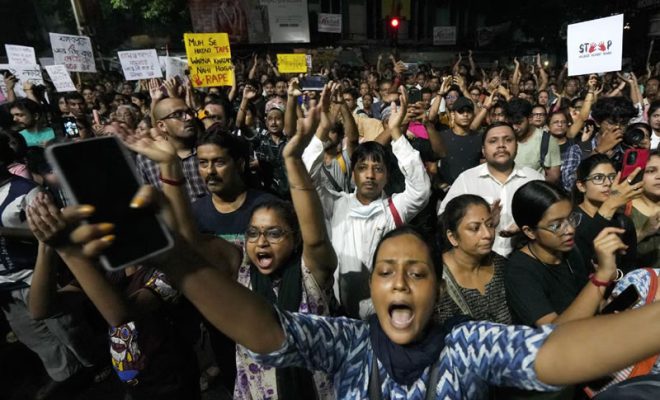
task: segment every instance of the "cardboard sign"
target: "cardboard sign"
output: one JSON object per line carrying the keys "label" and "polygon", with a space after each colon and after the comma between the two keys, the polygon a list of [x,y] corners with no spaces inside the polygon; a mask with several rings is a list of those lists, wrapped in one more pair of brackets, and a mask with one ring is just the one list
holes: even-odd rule
{"label": "cardboard sign", "polygon": [[167,79],[177,76],[182,78],[186,76],[186,72],[188,69],[188,63],[185,59],[177,57],[165,57],[164,62],[166,74]]}
{"label": "cardboard sign", "polygon": [[457,36],[456,31],[456,26],[437,26],[433,28],[433,45],[455,45]]}
{"label": "cardboard sign", "polygon": [[68,71],[81,72],[96,72],[96,69],[91,41],[89,37],[54,33],[49,33],[55,64],[61,64],[65,65]]}
{"label": "cardboard sign", "polygon": [[33,47],[17,45],[5,44],[5,47],[9,64],[24,65],[37,65],[35,51]]}
{"label": "cardboard sign", "polygon": [[342,27],[342,14],[334,14],[318,13],[318,32],[341,33]]}
{"label": "cardboard sign", "polygon": [[57,92],[69,92],[76,91],[76,88],[72,80],[68,71],[64,65],[50,65],[43,67],[45,68],[55,87]]}
{"label": "cardboard sign", "polygon": [[568,75],[571,76],[595,73],[601,73],[621,70],[622,64],[623,30],[624,21],[623,14],[613,16],[569,25],[568,24],[567,35]]}
{"label": "cardboard sign", "polygon": [[[0,70],[7,70],[17,78],[18,80],[14,88],[15,94],[19,97],[26,97],[23,87],[25,82],[30,81],[36,85],[44,85],[44,82],[40,66],[38,65],[24,65],[4,64],[0,64]],[[4,80],[0,79],[1,90],[6,94],[6,89],[4,85]]]}
{"label": "cardboard sign", "polygon": [[277,65],[279,73],[307,73],[307,59],[305,54],[277,54]]}
{"label": "cardboard sign", "polygon": [[309,24],[309,17],[307,0],[289,0],[285,1],[279,0],[261,0],[261,6],[267,6],[268,12],[268,24],[270,32],[270,43],[310,43]]}
{"label": "cardboard sign", "polygon": [[122,51],[117,53],[121,64],[125,79],[128,81],[155,78],[161,78],[162,74],[156,50],[153,49],[144,50]]}
{"label": "cardboard sign", "polygon": [[194,87],[231,86],[233,83],[233,78],[230,47],[228,33],[184,33],[184,39],[188,61],[190,68],[190,78]]}

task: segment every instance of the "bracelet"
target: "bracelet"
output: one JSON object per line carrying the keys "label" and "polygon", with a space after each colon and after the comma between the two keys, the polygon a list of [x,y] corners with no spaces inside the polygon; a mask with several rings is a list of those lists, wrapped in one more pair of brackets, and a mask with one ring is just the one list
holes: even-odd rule
{"label": "bracelet", "polygon": [[589,275],[589,279],[591,283],[597,287],[608,287],[611,283],[613,281],[601,281],[597,279],[594,273],[593,273]]}
{"label": "bracelet", "polygon": [[186,183],[185,179],[175,180],[173,180],[165,178],[160,174],[159,175],[159,180],[163,183],[173,186],[181,186]]}

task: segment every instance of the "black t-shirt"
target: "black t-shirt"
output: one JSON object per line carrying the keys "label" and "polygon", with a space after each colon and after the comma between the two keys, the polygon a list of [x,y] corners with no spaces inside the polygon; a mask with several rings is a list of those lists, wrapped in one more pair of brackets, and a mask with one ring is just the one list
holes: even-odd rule
{"label": "black t-shirt", "polygon": [[525,253],[519,250],[510,256],[505,269],[505,284],[508,304],[511,310],[514,323],[534,326],[535,322],[544,316],[553,312],[560,314],[566,310],[584,287],[588,281],[588,274],[581,253],[575,248],[566,255],[560,265],[546,265]]}
{"label": "black t-shirt", "polygon": [[212,195],[207,195],[199,199],[192,204],[193,213],[198,230],[202,233],[215,235],[223,238],[242,247],[244,240],[244,234],[248,224],[251,213],[255,206],[267,201],[277,199],[273,195],[260,191],[252,189],[248,189],[245,201],[241,207],[230,213],[221,213],[217,211],[212,201]]}
{"label": "black t-shirt", "polygon": [[482,137],[480,133],[472,132],[464,136],[457,135],[451,130],[447,129],[440,133],[446,149],[447,155],[441,159],[441,166],[437,172],[445,183],[452,184],[459,175],[463,172],[478,165],[482,156]]}

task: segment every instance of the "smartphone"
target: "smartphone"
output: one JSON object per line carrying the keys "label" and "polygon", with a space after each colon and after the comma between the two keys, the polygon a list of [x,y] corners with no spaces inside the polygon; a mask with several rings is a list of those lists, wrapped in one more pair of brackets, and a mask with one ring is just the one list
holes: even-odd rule
{"label": "smartphone", "polygon": [[410,104],[414,104],[422,100],[422,96],[421,91],[414,87],[408,91],[409,103]]}
{"label": "smartphone", "polygon": [[327,77],[318,75],[303,77],[300,81],[300,86],[302,91],[322,91],[324,86],[327,82]]}
{"label": "smartphone", "polygon": [[84,222],[89,223],[111,222],[115,225],[114,233],[116,238],[112,245],[104,251],[100,259],[103,266],[109,271],[116,271],[139,263],[148,258],[166,251],[172,247],[173,241],[171,234],[153,209],[134,209],[128,206],[140,186],[133,162],[124,147],[116,138],[109,136],[75,142],[52,145],[45,150],[47,158],[61,182],[70,200],[75,204],[89,204],[95,206],[96,212]]}
{"label": "smartphone", "polygon": [[75,117],[67,116],[63,116],[62,118],[65,136],[68,138],[79,138],[80,134],[78,126]]}
{"label": "smartphone", "polygon": [[637,289],[634,285],[630,285],[624,290],[602,309],[601,314],[609,314],[626,310],[632,307],[639,301],[640,297],[639,293]]}
{"label": "smartphone", "polygon": [[643,173],[649,158],[651,152],[647,149],[631,149],[627,149],[624,153],[622,165],[621,180],[622,183],[638,166],[641,170],[630,184],[635,184],[639,182],[643,179]]}

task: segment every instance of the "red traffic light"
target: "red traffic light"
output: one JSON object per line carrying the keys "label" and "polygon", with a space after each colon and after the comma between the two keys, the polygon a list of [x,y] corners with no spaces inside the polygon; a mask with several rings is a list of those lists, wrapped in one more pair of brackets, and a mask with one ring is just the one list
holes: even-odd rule
{"label": "red traffic light", "polygon": [[398,28],[400,23],[400,21],[398,17],[394,17],[390,19],[390,26],[393,28]]}

